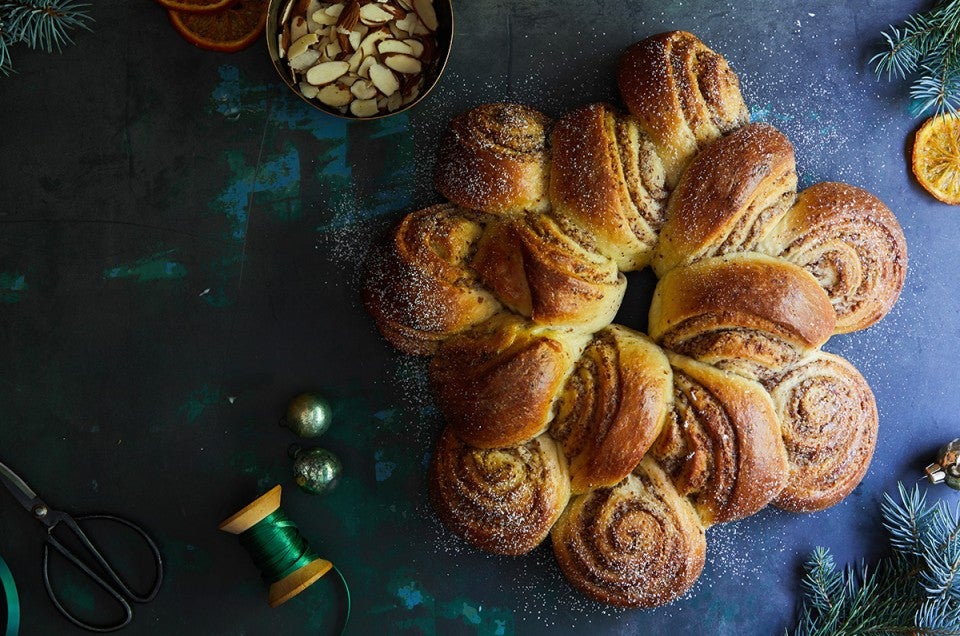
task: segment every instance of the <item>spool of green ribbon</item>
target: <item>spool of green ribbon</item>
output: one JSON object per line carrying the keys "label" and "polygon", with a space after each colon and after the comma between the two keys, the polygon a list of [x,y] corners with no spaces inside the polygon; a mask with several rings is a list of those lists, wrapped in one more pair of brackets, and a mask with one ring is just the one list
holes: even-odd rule
{"label": "spool of green ribbon", "polygon": [[20,614],[19,599],[14,579],[12,573],[4,560],[0,556],[0,590],[2,590],[5,601],[6,609],[6,627],[4,633],[5,636],[17,636],[19,631],[20,619]]}
{"label": "spool of green ribbon", "polygon": [[318,554],[314,553],[294,523],[290,521],[282,510],[278,509],[267,516],[239,535],[239,541],[250,554],[261,573],[262,578],[270,585],[277,582],[320,558]]}
{"label": "spool of green ribbon", "polygon": [[280,508],[281,487],[278,485],[266,493],[221,524],[219,529],[237,535],[241,544],[251,556],[265,582],[270,585],[268,601],[271,607],[275,607],[294,597],[318,580],[332,569],[338,574],[346,594],[346,614],[343,624],[344,629],[349,618],[351,606],[350,592],[343,574],[329,561],[322,558],[313,551],[297,527]]}

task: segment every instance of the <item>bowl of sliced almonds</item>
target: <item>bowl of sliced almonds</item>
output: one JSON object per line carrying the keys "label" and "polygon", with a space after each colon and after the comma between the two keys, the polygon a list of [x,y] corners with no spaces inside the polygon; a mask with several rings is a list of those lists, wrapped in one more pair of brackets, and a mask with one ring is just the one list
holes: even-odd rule
{"label": "bowl of sliced almonds", "polygon": [[268,49],[273,64],[282,79],[297,95],[315,108],[336,116],[352,119],[376,119],[408,110],[426,97],[439,80],[449,56],[454,30],[452,0],[269,0],[266,33]]}

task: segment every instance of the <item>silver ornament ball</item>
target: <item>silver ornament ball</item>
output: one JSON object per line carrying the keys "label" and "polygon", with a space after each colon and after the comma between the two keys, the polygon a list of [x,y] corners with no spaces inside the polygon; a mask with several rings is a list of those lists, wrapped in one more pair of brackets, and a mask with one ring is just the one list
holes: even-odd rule
{"label": "silver ornament ball", "polygon": [[333,490],[339,482],[342,472],[342,464],[338,457],[328,450],[321,448],[313,448],[311,449],[296,449],[293,453],[293,470],[295,482],[304,491],[311,494],[322,494]]}

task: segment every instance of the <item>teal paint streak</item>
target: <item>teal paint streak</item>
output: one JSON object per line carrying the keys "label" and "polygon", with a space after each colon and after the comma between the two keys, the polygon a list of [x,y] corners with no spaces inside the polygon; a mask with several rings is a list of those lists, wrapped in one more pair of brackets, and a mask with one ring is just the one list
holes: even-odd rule
{"label": "teal paint streak", "polygon": [[[307,222],[318,234],[345,229],[385,215],[408,209],[413,198],[415,172],[414,149],[409,116],[405,113],[373,122],[353,122],[327,115],[299,99],[280,82],[256,82],[234,65],[221,65],[209,96],[208,113],[262,131],[262,144],[255,151],[235,149],[222,155],[228,174],[220,191],[208,202],[206,214],[224,219],[223,235],[226,241],[223,253],[203,265],[201,286],[210,290],[201,295],[204,303],[217,308],[233,306],[245,256],[245,246],[249,231],[265,218],[282,223],[301,222],[307,210],[316,216]],[[369,140],[376,150],[367,158],[371,182],[360,194],[354,186],[355,170],[350,149]],[[324,205],[305,207],[302,200],[303,188],[309,188],[311,201],[322,201]]]}
{"label": "teal paint streak", "polygon": [[22,296],[21,292],[23,292],[29,289],[24,275],[17,272],[0,272],[0,302],[11,304],[20,301]]}
{"label": "teal paint streak", "polygon": [[207,408],[217,404],[220,398],[220,390],[205,385],[190,395],[187,400],[179,407],[178,412],[184,416],[189,424],[196,422]]}
{"label": "teal paint streak", "polygon": [[405,609],[409,610],[423,604],[424,600],[423,594],[416,586],[415,582],[411,582],[397,589],[396,594],[401,601]]}
{"label": "teal paint streak", "polygon": [[139,260],[131,264],[122,265],[104,270],[103,275],[104,279],[114,279],[131,278],[141,282],[184,279],[187,275],[187,269],[181,264],[168,258],[176,250],[169,250]]}
{"label": "teal paint streak", "polygon": [[229,151],[225,153],[224,158],[231,171],[231,177],[229,183],[211,204],[211,211],[226,218],[228,222],[228,237],[235,241],[242,242],[246,235],[249,208],[253,179],[253,171],[246,163],[243,154],[238,151]]}
{"label": "teal paint streak", "polygon": [[376,461],[375,466],[375,476],[377,482],[383,482],[390,478],[397,467],[397,463],[384,460],[384,450],[377,450],[374,455]]}
{"label": "teal paint streak", "polygon": [[274,219],[281,221],[292,221],[300,218],[301,212],[300,185],[301,181],[299,152],[291,143],[287,143],[282,152],[269,157],[261,163],[257,171],[253,189],[254,195],[258,204],[264,206]]}
{"label": "teal paint streak", "polygon": [[[320,188],[319,200],[327,202],[322,211],[325,217],[317,226],[317,231],[323,233],[345,228],[368,219],[375,218],[407,208],[412,200],[414,173],[413,146],[409,115],[404,113],[372,122],[355,122],[333,117],[313,108],[295,96],[282,84],[256,84],[246,79],[237,67],[226,65],[219,68],[219,82],[211,93],[212,110],[229,119],[237,119],[246,114],[269,113],[265,126],[279,130],[307,133],[312,139],[311,144],[319,147],[309,153],[314,167],[313,176]],[[379,143],[378,157],[389,157],[390,162],[377,167],[374,183],[366,196],[358,200],[353,191],[353,168],[347,161],[352,139],[363,135]],[[250,193],[234,191],[224,193],[219,202],[235,210],[248,201]],[[234,213],[234,231],[239,236],[239,217]],[[292,220],[299,216],[295,209],[285,217]],[[275,184],[280,191],[291,184]],[[281,214],[281,209],[274,205],[275,214]],[[292,146],[289,152],[297,152]]]}
{"label": "teal paint streak", "polygon": [[211,203],[209,212],[222,216],[227,220],[227,238],[241,244],[246,237],[249,221],[249,214],[254,198],[279,220],[292,220],[300,217],[300,158],[296,148],[289,144],[283,152],[263,159],[258,167],[249,165],[242,152],[232,150],[224,153],[224,159],[230,169],[231,175],[228,184]]}
{"label": "teal paint streak", "polygon": [[466,626],[479,636],[508,636],[513,634],[513,615],[511,609],[483,606],[463,597],[455,597],[449,600],[440,600],[425,590],[420,582],[413,577],[410,569],[404,569],[395,573],[388,586],[389,593],[398,601],[392,606],[375,607],[372,611],[383,616],[392,623],[395,632],[413,632],[432,636],[447,633],[451,630],[451,622]]}

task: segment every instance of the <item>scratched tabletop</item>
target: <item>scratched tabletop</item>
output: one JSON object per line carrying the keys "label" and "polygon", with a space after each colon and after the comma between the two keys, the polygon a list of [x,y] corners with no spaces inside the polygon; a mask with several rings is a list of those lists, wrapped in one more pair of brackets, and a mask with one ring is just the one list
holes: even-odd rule
{"label": "scratched tabletop", "polygon": [[[907,84],[876,80],[868,60],[881,46],[880,32],[930,4],[919,0],[712,1],[708,0],[503,0],[455,2],[456,35],[448,68],[437,90],[412,112],[370,123],[347,123],[312,110],[281,85],[262,42],[236,55],[201,51],[182,41],[153,2],[102,0],[89,9],[96,21],[59,55],[12,48],[17,74],[0,80],[0,458],[16,469],[53,505],[71,511],[113,511],[142,523],[159,542],[168,573],[157,600],[136,610],[129,633],[150,635],[337,634],[345,617],[345,594],[331,575],[278,609],[269,609],[259,572],[235,538],[217,530],[218,523],[276,483],[284,486],[283,508],[317,552],[335,563],[349,584],[353,606],[346,632],[356,634],[777,634],[793,624],[801,563],[818,544],[830,548],[840,564],[885,553],[877,504],[901,482],[914,484],[939,446],[960,434],[957,351],[960,212],[931,199],[909,175],[909,148],[920,121],[910,113]],[[910,263],[904,292],[893,312],[865,332],[832,338],[825,348],[850,359],[871,383],[881,414],[879,443],[867,476],[850,497],[828,511],[804,516],[768,510],[741,522],[710,528],[704,574],[686,597],[657,610],[616,610],[586,600],[564,582],[547,544],[519,559],[483,555],[443,530],[426,500],[425,464],[442,423],[429,394],[423,360],[397,354],[383,341],[359,302],[362,259],[373,241],[406,212],[439,201],[430,180],[437,138],[453,115],[480,103],[504,100],[526,102],[553,116],[592,100],[619,103],[612,74],[620,51],[640,38],[671,29],[689,29],[726,57],[739,76],[753,119],[777,125],[795,144],[801,188],[823,180],[844,181],[873,191],[894,210],[907,235]],[[0,492],[0,553],[13,571],[22,602],[22,635],[79,634],[47,601],[40,572],[42,530],[4,492]],[[314,442],[342,458],[344,478],[329,495],[309,496],[294,485],[287,448],[299,439],[277,424],[290,398],[303,391],[319,391],[333,403],[335,421],[327,434]],[[644,330],[652,277],[635,273],[617,322]],[[63,592],[82,608],[99,603],[88,590],[71,583]],[[941,486],[929,495],[954,501],[954,492]]]}

